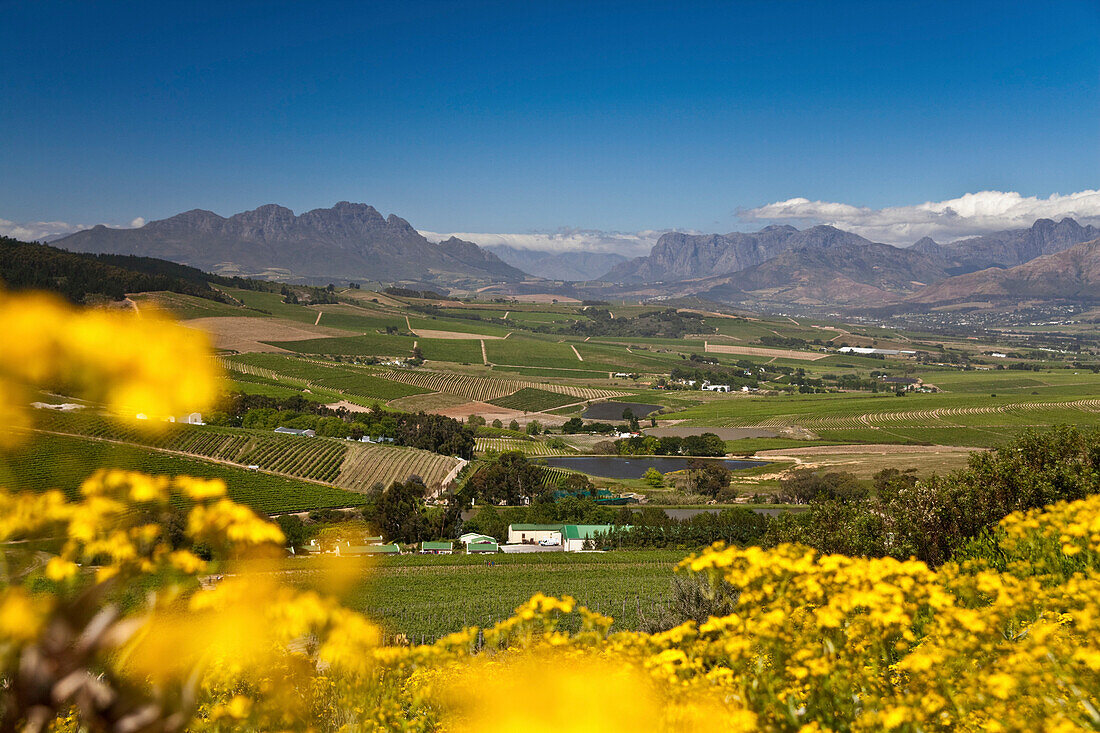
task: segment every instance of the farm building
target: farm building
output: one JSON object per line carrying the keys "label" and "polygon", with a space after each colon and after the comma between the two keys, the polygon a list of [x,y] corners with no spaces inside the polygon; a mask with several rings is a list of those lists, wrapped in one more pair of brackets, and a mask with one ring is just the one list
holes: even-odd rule
{"label": "farm building", "polygon": [[587,540],[593,539],[599,534],[607,534],[611,529],[611,525],[563,525],[564,550],[571,552],[577,552],[585,549],[584,545]]}
{"label": "farm building", "polygon": [[468,554],[498,553],[498,547],[497,542],[494,541],[490,542],[479,542],[467,544],[467,550]]}
{"label": "farm building", "polygon": [[200,412],[193,412],[178,416],[171,416],[166,420],[169,422],[196,425],[205,425]]}
{"label": "farm building", "polygon": [[525,543],[536,544],[544,540],[554,540],[560,544],[562,539],[562,524],[510,524],[508,530],[508,544],[521,544]]}
{"label": "farm building", "polygon": [[32,402],[30,407],[37,409],[44,409],[62,412],[69,412],[81,409],[87,406],[81,404],[73,403],[64,403],[58,404],[38,402]]}
{"label": "farm building", "polygon": [[452,554],[453,550],[453,544],[449,541],[426,541],[421,543],[420,554]]}
{"label": "farm building", "polygon": [[337,554],[341,556],[387,555],[400,555],[401,553],[399,546],[395,544],[390,544],[386,545],[337,545]]}
{"label": "farm building", "polygon": [[496,538],[486,535],[472,532],[461,535],[458,539],[459,542],[464,545],[468,545],[472,543],[485,542],[495,542]]}
{"label": "farm building", "polygon": [[316,434],[314,430],[310,429],[299,429],[283,427],[274,428],[274,432],[282,434],[303,436],[310,437],[314,437]]}
{"label": "farm building", "polygon": [[529,524],[514,524],[509,526],[509,544],[537,544],[543,540],[560,543],[566,551],[579,551],[583,549],[585,541],[593,538],[598,534],[607,534],[611,529],[611,525],[583,525],[565,524],[551,525]]}
{"label": "farm building", "polygon": [[727,393],[731,391],[730,385],[726,384],[713,384],[709,382],[704,382],[701,388],[702,391],[723,392]]}

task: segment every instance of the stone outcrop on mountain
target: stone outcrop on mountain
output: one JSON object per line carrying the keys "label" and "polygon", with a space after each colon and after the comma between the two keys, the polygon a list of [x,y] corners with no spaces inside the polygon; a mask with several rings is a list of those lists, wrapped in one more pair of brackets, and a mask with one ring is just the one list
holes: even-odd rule
{"label": "stone outcrop on mountain", "polygon": [[495,253],[504,262],[532,275],[553,280],[574,281],[594,281],[617,265],[627,260],[625,256],[615,253],[576,251],[555,252],[517,248],[505,245],[488,245],[483,248]]}
{"label": "stone outcrop on mountain", "polygon": [[1014,267],[1041,256],[1058,253],[1076,245],[1100,237],[1100,229],[1092,225],[1082,226],[1072,218],[1065,218],[1056,223],[1049,219],[1039,219],[1029,228],[1003,231],[988,235],[959,241],[942,246],[945,256],[952,262],[950,270],[954,275],[986,269],[990,267]]}
{"label": "stone outcrop on mountain", "polygon": [[193,210],[134,229],[112,229],[100,226],[59,239],[54,245],[77,252],[132,254],[157,257],[222,274],[260,275],[286,279],[388,281],[413,280],[432,282],[463,280],[520,281],[525,274],[472,243],[454,238],[438,245],[430,243],[405,220],[392,214],[385,218],[370,205],[341,202],[329,209],[316,209],[297,216],[289,209],[271,204],[225,218],[205,210]]}
{"label": "stone outcrop on mountain", "polygon": [[908,299],[909,302],[931,305],[972,301],[976,300],[1013,301],[1028,299],[1059,300],[1100,301],[1100,238],[1056,253],[1041,256],[1011,268],[991,268],[949,278],[923,289]]}
{"label": "stone outcrop on mountain", "polygon": [[673,232],[662,235],[648,256],[633,259],[616,266],[600,279],[605,281],[625,283],[648,283],[677,281],[722,275],[746,269],[762,263],[790,249],[801,246],[828,248],[840,244],[871,244],[866,239],[830,226],[817,226],[801,231],[789,225],[774,225],[754,233],[740,233],[696,235]]}

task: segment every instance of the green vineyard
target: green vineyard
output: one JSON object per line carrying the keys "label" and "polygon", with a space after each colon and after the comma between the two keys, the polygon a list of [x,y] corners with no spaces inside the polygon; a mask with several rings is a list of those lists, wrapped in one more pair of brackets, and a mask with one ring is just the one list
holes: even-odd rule
{"label": "green vineyard", "polygon": [[534,412],[552,409],[575,403],[579,401],[577,397],[549,391],[537,388],[526,387],[510,395],[490,400],[491,404],[504,408]]}
{"label": "green vineyard", "polygon": [[576,454],[575,450],[568,448],[552,448],[542,441],[513,438],[491,438],[477,437],[475,441],[475,450],[482,454],[489,450],[500,452],[511,451],[520,451],[528,455],[537,456],[559,456]]}
{"label": "green vineyard", "polygon": [[39,427],[44,430],[134,444],[248,466],[255,465],[262,469],[300,478],[331,483],[338,476],[347,448],[346,443],[333,439],[278,435],[204,426],[178,425],[154,432],[137,423],[128,423],[102,416],[48,413],[40,416]]}
{"label": "green vineyard", "polygon": [[547,391],[570,397],[575,401],[602,399],[627,395],[628,393],[614,390],[520,380],[491,378],[432,371],[428,370],[389,369],[376,372],[377,376],[430,390],[458,395],[473,400],[486,402],[508,396],[521,390],[534,388],[540,391]]}
{"label": "green vineyard", "polygon": [[76,435],[182,453],[215,461],[223,461],[245,467],[250,466],[292,477],[322,482],[354,491],[364,491],[380,483],[384,486],[417,475],[431,488],[439,487],[458,464],[457,459],[418,449],[365,444],[328,438],[280,435],[239,429],[205,426],[175,425],[162,432],[150,432],[147,425],[125,422],[103,416],[54,413],[40,414],[39,426],[41,430],[69,435]]}
{"label": "green vineyard", "polygon": [[106,467],[136,470],[151,474],[180,475],[220,479],[226,482],[229,497],[260,512],[271,514],[360,505],[364,500],[360,494],[337,488],[211,462],[207,460],[171,454],[140,446],[114,443],[78,436],[40,434],[24,448],[6,454],[0,462],[0,485],[13,489],[34,490],[59,489],[74,497],[82,481],[98,468]]}
{"label": "green vineyard", "polygon": [[351,444],[340,472],[335,481],[336,485],[356,491],[365,491],[379,484],[386,485],[395,481],[405,481],[412,476],[419,476],[430,489],[437,489],[458,464],[458,459],[422,450],[371,445]]}

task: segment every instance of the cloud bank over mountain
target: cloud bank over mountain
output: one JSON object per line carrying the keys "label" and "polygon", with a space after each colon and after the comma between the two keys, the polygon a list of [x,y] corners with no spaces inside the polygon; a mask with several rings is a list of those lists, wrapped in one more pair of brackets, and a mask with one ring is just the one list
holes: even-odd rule
{"label": "cloud bank over mountain", "polygon": [[[34,241],[49,242],[79,231],[89,229],[94,225],[80,224],[73,224],[61,221],[43,222],[16,222],[0,218],[0,236],[6,236],[23,241]],[[139,228],[145,224],[145,218],[137,217],[127,225],[121,225],[105,224],[110,228]]]}
{"label": "cloud bank over mountain", "polygon": [[644,230],[636,232],[611,232],[595,230],[565,228],[550,232],[516,233],[485,233],[463,232],[441,233],[420,230],[421,235],[433,242],[440,242],[452,237],[474,242],[483,247],[505,246],[517,249],[547,252],[588,252],[613,253],[629,257],[641,256],[647,254],[663,233],[670,230]]}
{"label": "cloud bank over mountain", "polygon": [[1068,216],[1083,224],[1100,224],[1100,190],[1086,190],[1066,195],[1053,194],[1047,198],[1026,197],[1016,192],[982,191],[943,201],[904,206],[875,209],[837,202],[811,201],[805,198],[795,198],[737,212],[739,217],[744,222],[797,222],[805,224],[828,224],[879,242],[895,244],[910,244],[926,236],[942,242],[1009,229],[1030,227],[1038,218],[1059,220]]}

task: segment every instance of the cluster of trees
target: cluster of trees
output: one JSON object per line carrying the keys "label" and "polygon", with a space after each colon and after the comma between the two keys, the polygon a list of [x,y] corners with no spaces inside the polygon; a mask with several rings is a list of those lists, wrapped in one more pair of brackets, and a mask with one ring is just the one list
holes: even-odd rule
{"label": "cluster of trees", "polygon": [[377,403],[366,412],[351,412],[344,408],[332,409],[296,395],[285,398],[233,393],[220,405],[222,409],[207,416],[208,424],[267,430],[282,427],[315,430],[320,436],[359,439],[365,436],[391,438],[395,444],[468,459],[473,457],[474,433],[471,428],[452,418],[426,413],[407,413],[388,411]]}
{"label": "cluster of trees", "polygon": [[705,457],[725,456],[725,443],[717,434],[711,433],[702,434],[681,437],[675,436],[658,437],[652,436],[643,436],[614,440],[615,451],[620,455],[700,456]]}
{"label": "cluster of trees", "polygon": [[43,244],[25,243],[15,239],[0,236],[0,279],[8,289],[42,289],[57,292],[73,303],[84,304],[96,296],[117,301],[124,299],[127,293],[164,290],[224,302],[226,297],[207,283],[212,277],[197,269],[154,258],[123,255],[73,253]]}
{"label": "cluster of trees", "polygon": [[735,546],[762,545],[770,522],[767,516],[743,507],[735,507],[716,512],[704,512],[685,519],[670,518],[662,509],[646,508],[634,513],[628,526],[616,526],[605,536],[598,538],[596,544],[613,548],[631,549],[644,548],[671,548],[689,550],[719,541]]}
{"label": "cluster of trees", "polygon": [[350,510],[325,509],[310,511],[307,522],[295,515],[286,515],[275,518],[291,547],[304,548],[315,538],[324,547],[346,542],[355,545],[362,544],[364,537],[378,535],[388,542],[410,544],[432,539],[454,537],[459,533],[461,524],[461,507],[455,499],[444,506],[428,507],[425,501],[428,491],[420,477],[413,475],[403,482],[395,481],[385,488],[379,483],[366,495],[364,505]]}
{"label": "cluster of trees", "polygon": [[[971,540],[987,533],[998,521],[1012,512],[1037,508],[1059,501],[1072,501],[1100,491],[1100,433],[1086,433],[1074,427],[1063,426],[1044,433],[1030,433],[995,451],[972,454],[967,468],[948,475],[919,480],[910,473],[888,470],[876,474],[872,496],[846,489],[847,481],[802,482],[810,497],[807,511],[781,514],[770,523],[765,543],[799,542],[827,552],[858,556],[916,557],[933,565],[940,565]],[[791,495],[801,495],[792,488]]]}
{"label": "cluster of trees", "polygon": [[523,523],[553,524],[557,523],[627,525],[634,521],[634,512],[624,507],[614,508],[597,505],[591,498],[570,496],[557,501],[544,501],[521,507],[507,507],[487,506],[463,524],[462,531],[483,533],[503,541],[507,538],[508,524]]}
{"label": "cluster of trees", "polygon": [[811,341],[796,337],[787,337],[769,334],[760,336],[758,340],[762,345],[775,348],[794,349],[804,349],[814,345],[818,346],[825,345],[821,338],[816,338]]}
{"label": "cluster of trees", "polygon": [[473,474],[465,483],[460,493],[468,500],[494,504],[516,504],[531,500],[543,492],[543,473],[541,468],[530,462],[521,451],[505,451]]}
{"label": "cluster of trees", "polygon": [[330,284],[325,288],[306,286],[292,286],[282,285],[279,292],[283,297],[283,303],[298,304],[303,303],[312,305],[325,304],[335,304],[339,302],[334,293],[334,285]]}
{"label": "cluster of trees", "polygon": [[590,422],[586,423],[579,417],[573,417],[568,420],[562,425],[561,432],[565,434],[591,433],[598,434],[609,434],[616,431],[616,427],[610,423],[600,422]]}
{"label": "cluster of trees", "polygon": [[383,292],[387,294],[399,297],[415,298],[420,299],[434,299],[439,300],[445,297],[434,291],[426,290],[422,291],[413,289],[398,287],[386,287]]}

